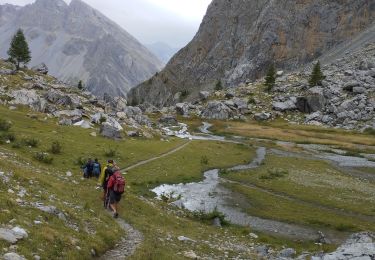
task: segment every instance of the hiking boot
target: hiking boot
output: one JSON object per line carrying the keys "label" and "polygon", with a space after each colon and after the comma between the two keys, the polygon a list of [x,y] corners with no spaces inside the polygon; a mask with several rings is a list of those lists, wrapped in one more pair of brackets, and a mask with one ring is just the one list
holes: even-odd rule
{"label": "hiking boot", "polygon": [[118,212],[114,213],[113,217],[116,218],[118,218],[119,214],[117,213]]}

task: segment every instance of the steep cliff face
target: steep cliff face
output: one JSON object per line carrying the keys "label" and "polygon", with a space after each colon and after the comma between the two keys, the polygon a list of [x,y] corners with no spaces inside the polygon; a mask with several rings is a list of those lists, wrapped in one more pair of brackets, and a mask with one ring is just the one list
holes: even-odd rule
{"label": "steep cliff face", "polygon": [[375,21],[375,2],[371,0],[264,0],[249,1],[241,0],[214,0],[211,4],[197,34],[191,42],[174,56],[163,71],[132,90],[128,95],[129,101],[136,103],[148,102],[158,106],[165,106],[179,101],[176,93],[180,92],[189,93],[193,98],[200,89],[213,89],[215,84],[220,80],[226,87],[232,87],[247,80],[252,80],[264,75],[267,68],[271,63],[275,63],[279,69],[290,70],[309,62],[335,47],[360,33],[370,26]]}
{"label": "steep cliff face", "polygon": [[7,57],[6,52],[9,47],[9,43],[12,36],[18,28],[24,29],[32,54],[31,66],[44,62],[49,68],[50,74],[72,84],[77,84],[78,80],[82,80],[95,95],[101,96],[105,93],[113,95],[125,95],[128,90],[150,77],[156,72],[162,68],[162,63],[132,36],[106,17],[80,0],[74,0],[68,5],[62,0],[38,0],[33,4],[22,7],[7,5],[0,6],[0,56]]}

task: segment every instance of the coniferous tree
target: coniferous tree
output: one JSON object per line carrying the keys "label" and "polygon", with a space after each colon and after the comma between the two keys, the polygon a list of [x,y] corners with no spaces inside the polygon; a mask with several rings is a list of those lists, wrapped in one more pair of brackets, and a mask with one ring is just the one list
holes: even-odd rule
{"label": "coniferous tree", "polygon": [[77,87],[79,88],[77,89],[83,90],[83,85],[82,80],[80,80]]}
{"label": "coniferous tree", "polygon": [[276,71],[274,65],[272,64],[269,68],[265,79],[265,83],[266,89],[268,92],[271,91],[275,84],[276,80]]}
{"label": "coniferous tree", "polygon": [[309,82],[310,86],[315,86],[322,85],[322,80],[326,78],[325,77],[321,70],[320,62],[318,61],[315,65],[313,69],[312,74],[311,74]]}
{"label": "coniferous tree", "polygon": [[31,54],[26,40],[23,32],[22,29],[18,29],[17,33],[13,36],[8,53],[9,56],[11,61],[15,63],[16,65],[17,71],[20,67],[20,63],[22,63],[27,64],[31,59]]}

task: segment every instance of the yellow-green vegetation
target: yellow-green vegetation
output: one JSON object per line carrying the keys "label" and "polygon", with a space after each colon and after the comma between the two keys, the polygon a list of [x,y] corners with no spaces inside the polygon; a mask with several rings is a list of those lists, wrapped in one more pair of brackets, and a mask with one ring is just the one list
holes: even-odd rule
{"label": "yellow-green vegetation", "polygon": [[226,172],[221,176],[235,182],[228,184],[229,188],[245,196],[252,207],[245,209],[257,216],[280,220],[288,222],[326,228],[339,231],[375,230],[375,205],[375,189],[375,183],[361,180],[339,171],[326,162],[308,159],[283,157],[268,155],[263,165],[256,169],[240,172]]}
{"label": "yellow-green vegetation", "polygon": [[[291,125],[284,121],[280,120],[261,124],[254,122],[249,123],[233,121],[225,122],[227,121],[215,121],[212,130],[218,133],[226,135],[232,134],[255,138],[294,142],[304,144],[323,144],[332,145],[350,150],[357,151],[361,149],[358,145],[375,146],[375,138],[369,134],[359,134],[361,133],[337,129],[324,128],[320,127],[303,125]],[[374,150],[370,147],[366,147],[371,151]]]}
{"label": "yellow-green vegetation", "polygon": [[129,171],[127,178],[132,188],[137,191],[143,193],[148,194],[150,189],[161,184],[186,183],[198,181],[202,180],[204,171],[213,168],[223,168],[239,164],[243,164],[249,162],[252,158],[254,154],[254,150],[244,145],[240,144],[200,141],[195,141],[190,143],[187,147],[165,158],[160,159]]}
{"label": "yellow-green vegetation", "polygon": [[[36,113],[29,117],[23,108],[14,112],[0,106],[0,118],[11,122],[11,128],[3,131],[9,134],[14,134],[15,140],[8,144],[4,142],[0,145],[1,152],[0,171],[11,175],[9,185],[0,181],[0,203],[1,207],[0,224],[24,227],[29,232],[29,238],[19,241],[17,252],[31,259],[35,253],[45,259],[89,259],[93,248],[98,255],[113,247],[124,233],[103,208],[100,200],[101,190],[96,190],[96,180],[83,180],[80,166],[87,157],[97,157],[103,162],[109,150],[115,150],[115,160],[124,168],[137,162],[163,154],[186,143],[186,140],[174,139],[163,141],[156,139],[127,139],[120,142],[89,135],[94,129],[88,130],[72,127],[58,126],[55,120]],[[145,241],[135,255],[134,259],[169,259],[184,256],[175,253],[195,249],[197,254],[215,256],[224,254],[217,245],[231,237],[235,243],[243,243],[246,249],[252,241],[242,228],[230,227],[220,230],[190,217],[183,212],[180,217],[167,209],[171,207],[162,202],[155,202],[154,198],[144,199],[139,195],[145,194],[152,195],[146,191],[159,182],[178,183],[201,179],[203,170],[216,167],[225,167],[250,161],[255,149],[243,145],[198,141],[193,141],[177,153],[132,170],[127,177],[129,186],[121,206],[121,215],[143,233]],[[38,202],[46,206],[54,206],[67,217],[66,221],[53,214],[43,212],[31,204]],[[213,244],[202,245],[194,244],[190,245],[176,240],[179,235],[190,236],[194,239],[211,239]],[[54,160],[49,163],[35,159],[38,153],[48,154]],[[26,197],[18,197],[17,193],[23,188],[27,191]],[[251,258],[252,252],[246,250],[242,255],[246,258]],[[4,241],[0,241],[0,249],[9,246]],[[229,254],[233,256],[239,254],[228,247]],[[68,177],[66,171],[71,171],[74,176]],[[59,145],[58,152],[51,152]],[[9,193],[7,189],[11,189],[16,193]],[[160,239],[164,239],[165,243],[161,243]]]}

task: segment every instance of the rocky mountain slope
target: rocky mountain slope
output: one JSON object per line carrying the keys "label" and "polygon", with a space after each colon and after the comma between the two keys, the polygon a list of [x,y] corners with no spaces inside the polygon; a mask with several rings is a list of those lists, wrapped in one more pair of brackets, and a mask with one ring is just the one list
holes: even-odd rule
{"label": "rocky mountain slope", "polygon": [[6,53],[12,36],[18,28],[24,29],[32,52],[31,66],[39,64],[43,62],[47,64],[51,75],[55,76],[62,80],[75,85],[79,80],[83,80],[89,90],[100,97],[105,93],[117,96],[124,96],[128,90],[151,76],[162,67],[162,63],[149,51],[128,33],[103,15],[80,0],[73,0],[68,6],[63,0],[38,0],[33,4],[22,7],[7,5],[0,6],[0,57],[7,57]]}
{"label": "rocky mountain slope", "polygon": [[167,64],[174,54],[176,54],[179,49],[178,48],[174,48],[163,42],[156,42],[152,44],[147,44],[146,47],[152,51],[164,64]]}
{"label": "rocky mountain slope", "polygon": [[274,62],[279,69],[292,70],[311,61],[346,41],[351,39],[365,30],[374,22],[375,12],[375,2],[367,0],[351,1],[329,1],[325,0],[313,1],[274,1],[268,0],[246,1],[225,1],[215,0],[211,4],[198,32],[192,41],[175,55],[163,71],[131,91],[128,96],[130,101],[134,103],[150,103],[160,107],[178,102],[181,94],[196,96],[199,90],[206,89],[213,89],[219,80],[224,86],[233,87],[242,82],[251,81],[263,76],[269,65]]}
{"label": "rocky mountain slope", "polygon": [[242,83],[236,88],[232,88],[210,92],[206,91],[199,92],[200,100],[195,102],[180,102],[173,106],[163,108],[162,111],[168,111],[168,113],[176,113],[188,117],[200,117],[205,119],[228,120],[255,120],[262,121],[282,119],[295,124],[304,124],[321,125],[338,128],[364,130],[375,129],[375,45],[374,43],[350,53],[346,53],[343,57],[323,66],[322,71],[326,78],[322,82],[322,86],[310,86],[308,80],[311,74],[311,65],[297,71],[288,73],[281,71],[277,72],[278,76],[273,91],[267,92],[264,83],[264,78],[248,84]]}

